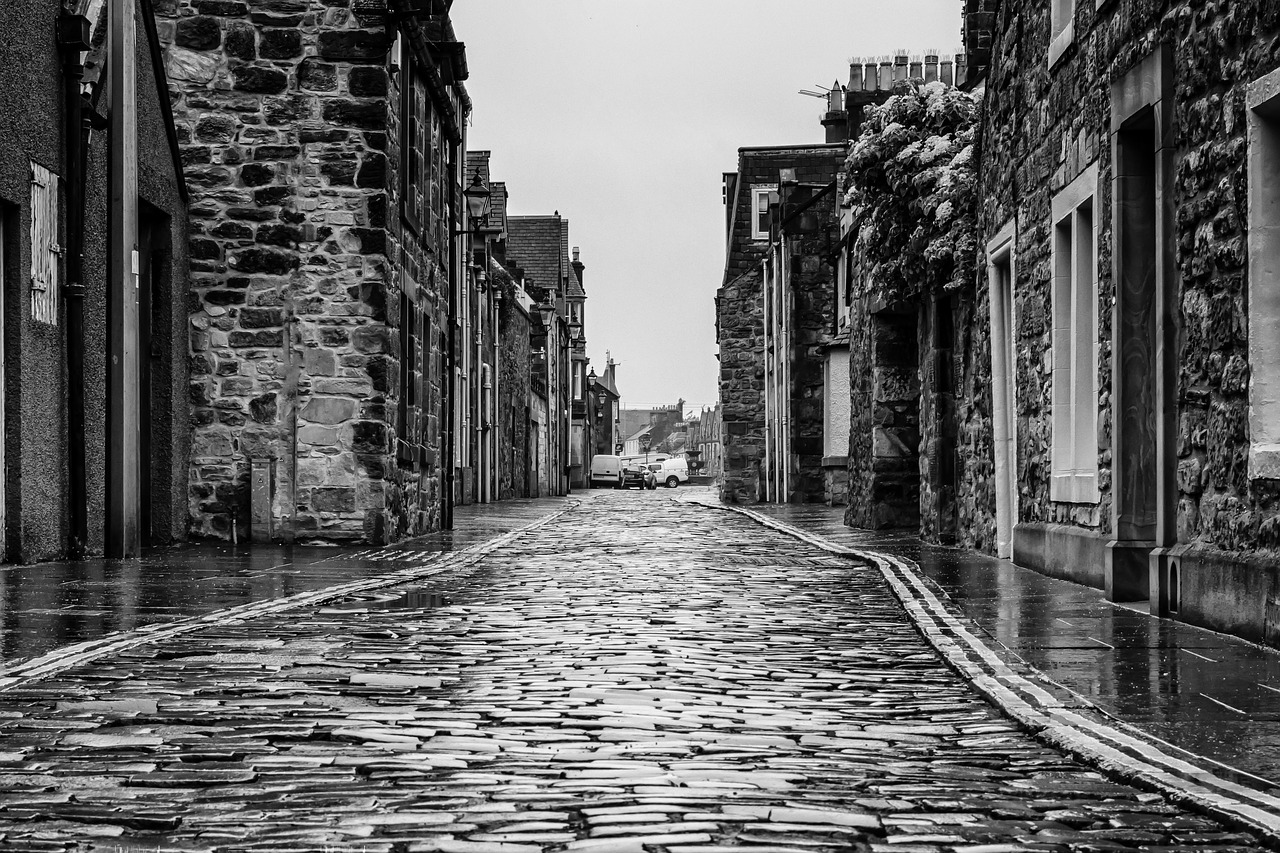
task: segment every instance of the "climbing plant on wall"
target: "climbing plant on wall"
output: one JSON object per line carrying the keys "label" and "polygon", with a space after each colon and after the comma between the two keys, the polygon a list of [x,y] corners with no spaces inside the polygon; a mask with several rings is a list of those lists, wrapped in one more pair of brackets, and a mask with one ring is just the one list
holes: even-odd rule
{"label": "climbing plant on wall", "polygon": [[868,295],[892,304],[940,290],[952,291],[972,282],[976,255],[976,181],[974,139],[979,109],[978,97],[939,82],[906,84],[883,105],[868,108],[862,131],[846,160],[846,203],[851,205],[858,232],[859,250],[866,263],[862,283]]}

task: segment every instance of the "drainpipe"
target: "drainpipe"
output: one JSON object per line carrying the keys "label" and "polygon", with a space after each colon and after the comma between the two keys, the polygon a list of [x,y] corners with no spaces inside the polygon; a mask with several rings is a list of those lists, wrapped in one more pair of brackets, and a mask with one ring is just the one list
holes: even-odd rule
{"label": "drainpipe", "polygon": [[87,17],[63,12],[58,24],[58,40],[63,53],[66,109],[67,267],[64,287],[66,334],[65,340],[68,383],[68,432],[67,436],[69,527],[68,553],[73,558],[83,557],[87,548],[87,495],[84,382],[83,255],[85,214],[84,183],[88,128],[84,120],[81,87],[84,71],[82,56],[89,48],[89,21]]}

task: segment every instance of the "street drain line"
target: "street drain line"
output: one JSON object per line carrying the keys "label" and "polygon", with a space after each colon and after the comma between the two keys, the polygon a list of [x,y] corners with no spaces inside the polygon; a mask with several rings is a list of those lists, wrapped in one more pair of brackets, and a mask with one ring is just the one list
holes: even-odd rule
{"label": "street drain line", "polygon": [[165,623],[158,623],[96,639],[69,645],[5,668],[0,679],[0,692],[8,691],[57,674],[104,656],[119,653],[209,627],[219,627],[279,613],[292,609],[321,604],[358,593],[437,576],[478,562],[494,551],[541,527],[549,524],[577,508],[579,503],[575,502],[528,524],[462,550],[434,555],[428,561],[396,571],[294,595],[222,609]]}
{"label": "street drain line", "polygon": [[[687,499],[685,503],[736,513],[831,553],[864,560],[877,567],[928,643],[986,698],[1044,742],[1078,756],[1116,778],[1153,790],[1233,826],[1246,828],[1262,836],[1272,849],[1280,850],[1280,798],[1221,777],[1211,771],[1166,753],[1165,748],[1195,755],[1121,722],[1125,728],[1085,717],[1002,661],[971,629],[967,621],[953,614],[924,582],[909,560],[838,544],[745,507],[728,506],[699,499]],[[1195,759],[1271,785],[1268,781],[1199,755]],[[1071,692],[1042,674],[1036,673],[1048,683]],[[1081,697],[1078,703],[1093,707]]]}

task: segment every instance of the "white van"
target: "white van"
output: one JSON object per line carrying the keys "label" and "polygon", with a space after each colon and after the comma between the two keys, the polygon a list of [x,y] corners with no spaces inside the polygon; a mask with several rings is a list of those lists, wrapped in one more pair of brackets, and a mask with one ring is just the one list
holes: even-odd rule
{"label": "white van", "polygon": [[684,457],[674,457],[663,460],[661,463],[649,465],[650,469],[654,471],[658,482],[669,488],[674,488],[690,479],[687,461]]}
{"label": "white van", "polygon": [[600,487],[617,488],[621,485],[622,477],[622,459],[616,455],[601,455],[592,456],[589,487]]}

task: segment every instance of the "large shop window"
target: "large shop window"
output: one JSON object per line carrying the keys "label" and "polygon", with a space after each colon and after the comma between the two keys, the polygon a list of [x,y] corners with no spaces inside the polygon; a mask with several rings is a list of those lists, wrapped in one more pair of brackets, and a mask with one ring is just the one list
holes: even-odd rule
{"label": "large shop window", "polygon": [[1051,500],[1075,503],[1095,503],[1099,500],[1097,419],[1098,413],[1098,313],[1096,237],[1094,207],[1098,172],[1095,164],[1054,198],[1052,207],[1053,227],[1052,259],[1053,269],[1052,309],[1053,389],[1053,430]]}
{"label": "large shop window", "polygon": [[1248,309],[1250,383],[1249,396],[1249,430],[1251,443],[1248,468],[1250,478],[1280,479],[1280,69],[1264,76],[1250,85],[1246,95],[1248,131],[1248,204],[1249,218]]}

